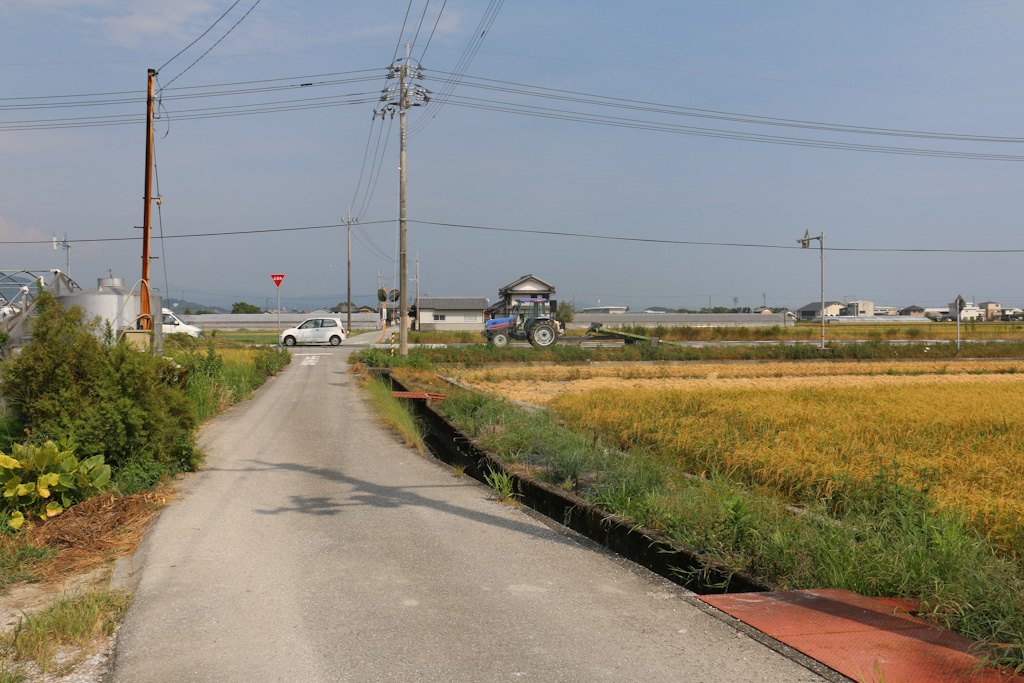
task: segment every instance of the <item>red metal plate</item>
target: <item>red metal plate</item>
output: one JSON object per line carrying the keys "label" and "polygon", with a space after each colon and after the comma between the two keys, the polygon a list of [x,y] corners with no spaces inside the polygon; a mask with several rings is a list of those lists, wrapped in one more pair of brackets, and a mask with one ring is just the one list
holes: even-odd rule
{"label": "red metal plate", "polygon": [[979,668],[978,644],[913,617],[898,607],[841,589],[807,590],[701,596],[702,600],[837,671],[858,681],[886,681],[944,683],[987,681],[1024,682],[1024,677],[1004,676],[994,670]]}

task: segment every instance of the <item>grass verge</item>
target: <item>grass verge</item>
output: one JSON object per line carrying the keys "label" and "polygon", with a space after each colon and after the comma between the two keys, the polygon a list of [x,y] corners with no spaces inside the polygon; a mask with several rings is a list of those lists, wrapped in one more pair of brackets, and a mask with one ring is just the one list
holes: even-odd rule
{"label": "grass verge", "polygon": [[8,659],[18,665],[27,664],[44,674],[56,669],[59,673],[68,670],[83,659],[103,639],[111,635],[131,601],[130,595],[126,592],[103,589],[90,589],[82,592],[65,595],[40,612],[23,615],[17,624],[7,633],[0,637],[0,648]]}
{"label": "grass verge", "polygon": [[367,385],[371,403],[382,421],[400,435],[405,443],[409,446],[416,449],[421,455],[426,453],[425,436],[425,429],[415,416],[407,401],[393,397],[390,385],[384,381],[374,378]]}
{"label": "grass verge", "polygon": [[[736,480],[729,471],[709,467],[705,478],[689,476],[646,449],[620,450],[592,429],[566,429],[552,411],[525,412],[505,401],[453,389],[439,410],[507,462],[525,465],[543,479],[568,489],[616,514],[664,533],[726,567],[758,574],[786,588],[846,588],[862,594],[918,598],[927,617],[935,623],[981,642],[1024,643],[1024,577],[1020,566],[1002,555],[961,517],[942,509],[912,485],[912,472],[883,467],[867,480],[849,484],[842,508],[812,501],[803,513],[792,513],[779,498]],[[1024,658],[1007,650],[999,663],[1024,668]]]}

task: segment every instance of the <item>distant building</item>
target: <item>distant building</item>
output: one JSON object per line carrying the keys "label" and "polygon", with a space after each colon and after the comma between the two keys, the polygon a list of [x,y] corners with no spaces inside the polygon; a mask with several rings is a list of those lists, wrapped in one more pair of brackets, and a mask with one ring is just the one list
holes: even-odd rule
{"label": "distant building", "polygon": [[990,321],[1002,320],[1004,314],[1002,304],[997,302],[982,302],[979,307],[983,312],[984,319]]}
{"label": "distant building", "polygon": [[485,311],[488,307],[488,299],[484,297],[419,297],[416,313],[417,328],[424,331],[459,330],[473,330],[482,332],[483,328]]}
{"label": "distant building", "polygon": [[[821,307],[821,302],[813,302],[797,309],[796,314],[800,320],[812,320],[820,318],[822,314]],[[839,316],[844,306],[843,302],[835,301],[825,301],[824,316]]]}
{"label": "distant building", "polygon": [[[979,320],[984,319],[984,313],[983,309],[977,306],[973,303],[965,303],[964,307],[959,314],[960,321]],[[953,320],[957,320],[957,302],[950,302],[948,310],[948,316]]]}
{"label": "distant building", "polygon": [[[628,308],[624,306],[597,306],[595,307],[588,307],[581,310],[580,313],[587,314],[625,314]],[[657,314],[661,312],[653,312]]]}
{"label": "distant building", "polygon": [[874,316],[891,316],[900,315],[900,310],[894,306],[880,305],[876,304],[874,307]]}
{"label": "distant building", "polygon": [[926,309],[922,307],[916,305],[912,305],[903,308],[900,312],[901,315],[918,316],[926,316]]}
{"label": "distant building", "polygon": [[873,302],[869,301],[853,301],[847,303],[841,310],[840,315],[858,317],[867,317],[875,315],[875,307]]}
{"label": "distant building", "polygon": [[763,306],[755,308],[752,312],[756,314],[760,314],[764,315],[773,314],[774,312],[771,308]]}

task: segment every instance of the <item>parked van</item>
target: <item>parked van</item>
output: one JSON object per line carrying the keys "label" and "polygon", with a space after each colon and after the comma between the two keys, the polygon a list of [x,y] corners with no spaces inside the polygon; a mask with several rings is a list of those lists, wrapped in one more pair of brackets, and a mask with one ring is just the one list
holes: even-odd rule
{"label": "parked van", "polygon": [[185,334],[197,338],[203,335],[201,328],[185,323],[177,317],[168,308],[162,308],[162,331],[163,335],[174,334]]}

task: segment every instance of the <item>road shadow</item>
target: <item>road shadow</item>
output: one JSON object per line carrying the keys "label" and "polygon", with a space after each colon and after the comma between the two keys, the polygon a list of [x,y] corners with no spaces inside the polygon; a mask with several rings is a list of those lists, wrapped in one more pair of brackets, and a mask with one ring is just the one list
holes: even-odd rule
{"label": "road shadow", "polygon": [[277,470],[304,473],[343,485],[350,490],[335,497],[296,495],[288,497],[291,504],[267,509],[254,509],[255,513],[262,515],[299,514],[326,517],[340,515],[347,507],[366,506],[389,510],[405,507],[417,507],[435,510],[479,523],[501,528],[537,538],[552,540],[577,547],[581,544],[548,527],[541,527],[513,519],[509,519],[483,511],[473,510],[423,495],[417,492],[428,489],[445,489],[462,484],[397,486],[377,484],[353,477],[333,469],[283,462],[270,462],[259,460],[247,460],[252,466],[236,471],[265,472]]}

